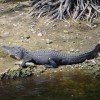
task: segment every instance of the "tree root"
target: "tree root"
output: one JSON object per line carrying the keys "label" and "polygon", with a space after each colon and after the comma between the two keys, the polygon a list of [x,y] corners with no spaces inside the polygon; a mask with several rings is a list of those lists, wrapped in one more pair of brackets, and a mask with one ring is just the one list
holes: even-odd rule
{"label": "tree root", "polygon": [[46,16],[45,15],[52,17],[50,19],[56,20],[58,19],[63,20],[61,19],[66,19],[71,18],[75,20],[84,20],[84,19],[90,22],[92,22],[94,18],[98,16],[100,13],[100,0],[33,0],[32,4],[32,8],[29,12],[28,14],[31,16],[33,16],[39,18],[42,16]]}

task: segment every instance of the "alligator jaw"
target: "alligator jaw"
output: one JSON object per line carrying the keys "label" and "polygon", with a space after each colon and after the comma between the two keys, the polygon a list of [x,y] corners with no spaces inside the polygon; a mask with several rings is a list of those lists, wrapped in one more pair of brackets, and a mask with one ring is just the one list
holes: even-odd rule
{"label": "alligator jaw", "polygon": [[21,59],[13,55],[10,55],[11,58],[12,56],[12,58],[20,60]]}
{"label": "alligator jaw", "polygon": [[16,59],[21,59],[15,55],[12,54],[12,47],[6,46],[2,46],[1,48],[8,54],[13,58]]}
{"label": "alligator jaw", "polygon": [[7,53],[11,55],[11,47],[5,46],[0,47]]}

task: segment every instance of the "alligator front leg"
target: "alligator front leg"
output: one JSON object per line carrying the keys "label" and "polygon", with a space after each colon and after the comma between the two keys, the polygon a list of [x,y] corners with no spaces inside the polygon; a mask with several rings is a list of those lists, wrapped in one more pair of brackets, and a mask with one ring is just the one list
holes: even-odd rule
{"label": "alligator front leg", "polygon": [[27,59],[23,60],[22,64],[20,64],[21,69],[22,68],[25,68],[26,67],[26,63],[29,62],[31,62],[31,59],[29,59],[25,60]]}
{"label": "alligator front leg", "polygon": [[28,61],[24,60],[23,60],[22,64],[20,64],[21,69],[22,68],[25,68],[26,66],[26,62]]}

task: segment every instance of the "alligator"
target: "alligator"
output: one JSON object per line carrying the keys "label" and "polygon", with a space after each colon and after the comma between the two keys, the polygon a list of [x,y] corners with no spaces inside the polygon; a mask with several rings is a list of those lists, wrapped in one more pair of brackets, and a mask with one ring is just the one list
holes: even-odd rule
{"label": "alligator", "polygon": [[24,68],[26,67],[26,63],[29,62],[31,62],[38,65],[45,65],[45,67],[50,68],[56,68],[60,65],[64,65],[71,64],[81,63],[85,61],[86,60],[93,59],[94,57],[98,57],[97,56],[100,51],[100,44],[97,44],[94,48],[84,52],[77,54],[69,54],[59,53],[58,51],[52,50],[43,50],[29,51],[22,47],[18,46],[11,47],[7,46],[2,46],[2,48],[5,52],[14,57],[23,61],[22,62],[20,65],[20,67]]}

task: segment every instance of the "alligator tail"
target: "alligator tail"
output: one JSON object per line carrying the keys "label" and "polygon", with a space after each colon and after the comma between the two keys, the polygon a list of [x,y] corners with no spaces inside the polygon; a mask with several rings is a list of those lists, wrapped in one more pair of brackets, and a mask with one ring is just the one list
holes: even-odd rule
{"label": "alligator tail", "polygon": [[100,51],[100,44],[97,44],[95,47],[94,52],[95,52],[99,53]]}
{"label": "alligator tail", "polygon": [[100,51],[100,44],[97,44],[94,48],[94,49],[87,51],[83,53],[72,55],[67,55],[66,58],[63,62],[63,64],[73,64],[80,63],[86,60],[92,59],[96,57]]}

